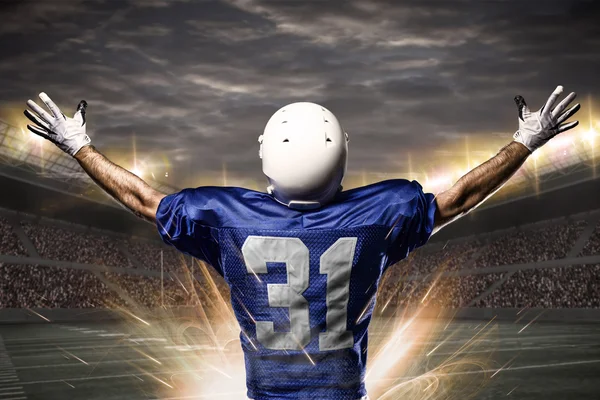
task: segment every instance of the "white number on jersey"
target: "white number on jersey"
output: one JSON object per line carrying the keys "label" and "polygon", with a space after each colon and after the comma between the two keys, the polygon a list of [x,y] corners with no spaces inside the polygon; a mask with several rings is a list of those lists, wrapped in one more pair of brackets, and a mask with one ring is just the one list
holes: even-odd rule
{"label": "white number on jersey", "polygon": [[[287,332],[275,332],[273,322],[269,321],[256,321],[256,332],[258,341],[267,348],[277,350],[301,350],[311,341],[308,300],[302,295],[309,286],[309,250],[299,238],[249,236],[241,247],[248,273],[267,274],[267,262],[280,262],[286,264],[287,284],[267,284],[269,307],[288,307],[291,331]],[[326,303],[327,307],[326,320],[326,331],[319,334],[319,349],[323,351],[350,348],[354,345],[353,333],[347,329],[347,309],[349,298],[349,283],[357,238],[340,238],[320,256],[320,274],[327,274]]]}

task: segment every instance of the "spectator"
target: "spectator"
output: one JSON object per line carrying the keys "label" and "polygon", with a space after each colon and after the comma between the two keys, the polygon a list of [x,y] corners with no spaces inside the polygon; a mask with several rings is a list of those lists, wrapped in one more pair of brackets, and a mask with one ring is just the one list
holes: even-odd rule
{"label": "spectator", "polygon": [[574,266],[558,268],[524,270],[515,272],[506,282],[487,297],[478,302],[477,307],[519,308],[600,308],[600,265],[588,265],[586,266]]}
{"label": "spectator", "polygon": [[124,243],[133,256],[143,265],[144,269],[159,270],[161,269],[161,251],[163,255],[163,267],[165,271],[179,271],[190,264],[190,260],[180,253],[169,247],[159,245],[158,243],[154,244],[144,241],[136,240],[138,241],[129,240]]}
{"label": "spectator", "polygon": [[535,262],[564,258],[569,250],[570,250],[585,227],[585,222],[580,221],[566,223],[554,224],[543,227],[521,231],[513,231],[491,241],[476,260],[474,266],[479,268],[503,265],[508,265]]}
{"label": "spectator", "polygon": [[[223,313],[224,299],[230,297],[229,290],[223,279],[214,270],[203,263],[181,255],[157,241],[130,239],[126,241],[108,236],[61,227],[27,223],[22,223],[24,230],[42,257],[53,260],[129,268],[140,265],[146,270],[157,271],[161,268],[161,251],[165,273],[162,286],[164,295],[161,300],[161,282],[159,277],[108,272],[102,276],[114,285],[107,286],[92,272],[74,269],[31,265],[0,265],[0,308],[76,308],[125,306],[138,306],[151,308],[163,306],[198,305],[212,313]],[[407,259],[388,269],[380,284],[377,303],[379,308],[425,305],[439,307],[464,307],[469,305],[497,281],[503,278],[504,274],[483,274],[447,277],[443,273],[467,269],[535,262],[565,257],[585,227],[585,221],[555,223],[511,231],[492,239],[476,238],[450,243],[440,249],[430,250],[426,247],[411,254]],[[476,302],[477,307],[491,307],[600,308],[600,265],[593,265],[517,271],[489,295]],[[27,257],[28,255],[9,222],[0,217],[0,254]],[[600,223],[581,253],[585,255],[600,254]],[[126,304],[125,298],[131,298],[135,304]],[[134,257],[138,261],[134,264],[126,256]]]}
{"label": "spectator", "polygon": [[65,229],[52,226],[42,225],[33,225],[25,222],[21,225],[36,248],[41,257],[54,260],[65,261],[89,264],[95,264],[127,268],[132,268],[132,264],[119,250],[115,240],[105,236],[89,234],[84,232],[70,231]]}
{"label": "spectator", "polygon": [[596,226],[594,231],[583,249],[580,254],[580,256],[587,256],[596,255],[600,254],[600,220]]}
{"label": "spectator", "polygon": [[16,236],[10,223],[5,219],[0,217],[0,254],[8,255],[21,256],[27,256],[27,253],[23,246]]}
{"label": "spectator", "polygon": [[111,292],[92,272],[73,269],[37,266],[33,265],[14,265],[0,264],[0,308],[87,308],[104,307],[108,304],[123,304],[116,294]]}

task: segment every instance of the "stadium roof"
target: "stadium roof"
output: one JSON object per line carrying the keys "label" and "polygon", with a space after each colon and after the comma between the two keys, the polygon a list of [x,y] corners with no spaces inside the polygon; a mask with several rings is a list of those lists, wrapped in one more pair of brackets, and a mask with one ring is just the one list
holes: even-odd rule
{"label": "stadium roof", "polygon": [[[71,194],[82,196],[94,201],[117,207],[121,207],[98,187],[81,169],[76,160],[53,146],[44,145],[44,139],[0,120],[0,175]],[[600,151],[600,140],[594,126],[590,121],[589,126],[568,132],[552,140],[543,148],[537,151],[515,175],[504,188],[485,204],[485,208],[519,198],[536,195],[562,187],[596,178],[597,155]],[[440,173],[411,173],[410,178],[421,182],[426,190],[436,193],[445,189],[467,172],[468,168]],[[149,185],[164,193],[172,193],[181,189],[156,180],[143,178]],[[351,187],[361,185],[361,178],[356,174],[349,174],[345,187]],[[369,173],[368,181],[397,177],[393,174],[380,173]]]}
{"label": "stadium roof", "polygon": [[[121,208],[118,204],[98,187],[88,175],[82,170],[77,161],[54,146],[42,146],[44,139],[9,124],[0,120],[0,175],[71,194],[82,195],[90,200]],[[163,193],[171,193],[179,191],[179,188],[152,179],[144,179],[149,185]]]}

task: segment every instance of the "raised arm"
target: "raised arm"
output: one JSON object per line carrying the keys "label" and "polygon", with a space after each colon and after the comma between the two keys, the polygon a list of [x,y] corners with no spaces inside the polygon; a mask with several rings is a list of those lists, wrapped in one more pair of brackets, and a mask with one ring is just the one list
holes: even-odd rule
{"label": "raised arm", "polygon": [[579,110],[581,105],[577,104],[565,111],[568,106],[576,97],[576,93],[571,93],[555,107],[553,107],[564,89],[559,85],[543,107],[537,112],[530,112],[524,100],[520,95],[515,98],[519,110],[519,130],[514,134],[514,140],[499,151],[497,155],[460,178],[450,189],[436,196],[437,207],[434,232],[463,216],[481,204],[504,185],[522,165],[533,151],[542,146],[554,136],[577,126],[578,121],[567,123],[565,122]]}
{"label": "raised arm", "polygon": [[87,105],[85,101],[81,101],[73,118],[67,118],[45,93],[40,93],[40,98],[50,110],[51,115],[30,99],[27,104],[35,114],[26,109],[25,114],[35,125],[27,125],[28,129],[34,133],[52,142],[62,150],[76,159],[85,171],[99,186],[120,203],[139,217],[154,223],[159,202],[166,195],[155,190],[140,178],[109,160],[91,145],[91,141],[86,132],[85,114]]}
{"label": "raised arm", "polygon": [[97,184],[120,203],[130,210],[137,216],[146,220],[154,224],[158,206],[161,200],[165,195],[151,187],[139,177],[123,168],[113,163],[91,145],[86,145],[74,156],[85,171]]}
{"label": "raised arm", "polygon": [[526,160],[531,153],[526,147],[519,143],[513,141],[500,150],[498,154],[460,178],[449,190],[436,195],[437,208],[435,219],[435,231],[459,218],[475,208],[495,192],[502,187]]}

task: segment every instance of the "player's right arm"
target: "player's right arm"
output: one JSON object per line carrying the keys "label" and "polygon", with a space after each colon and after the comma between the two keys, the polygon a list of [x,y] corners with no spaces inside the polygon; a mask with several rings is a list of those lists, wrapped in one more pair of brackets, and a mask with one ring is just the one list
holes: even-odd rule
{"label": "player's right arm", "polygon": [[86,145],[80,149],[74,157],[85,171],[99,186],[120,203],[130,210],[137,216],[146,220],[154,224],[159,203],[165,195],[151,187],[139,177],[125,169],[112,162],[91,145]]}
{"label": "player's right arm", "polygon": [[34,113],[28,110],[25,111],[25,116],[35,124],[27,126],[30,131],[52,142],[63,151],[76,159],[88,175],[104,190],[116,200],[139,217],[154,223],[159,203],[166,196],[151,187],[139,177],[110,161],[90,144],[90,139],[86,133],[85,113],[87,105],[86,101],[81,102],[73,118],[67,118],[45,93],[40,93],[40,98],[50,110],[50,114],[30,99],[27,104]]}

